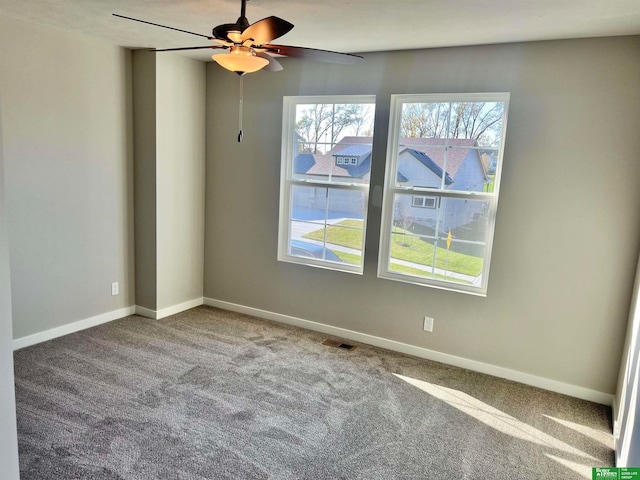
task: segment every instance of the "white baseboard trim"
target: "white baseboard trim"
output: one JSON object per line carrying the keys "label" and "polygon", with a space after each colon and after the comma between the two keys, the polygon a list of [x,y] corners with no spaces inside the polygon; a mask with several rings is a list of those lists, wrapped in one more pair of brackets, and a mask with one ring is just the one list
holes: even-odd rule
{"label": "white baseboard trim", "polygon": [[135,314],[141,316],[152,319],[157,319],[157,311],[143,307],[136,305],[135,304],[134,311],[135,309]]}
{"label": "white baseboard trim", "polygon": [[59,337],[73,333],[102,324],[134,314],[135,307],[130,306],[71,323],[34,334],[15,339],[12,344],[14,351]]}
{"label": "white baseboard trim", "polygon": [[135,313],[138,315],[157,320],[185,311],[198,306],[203,305],[203,296],[189,301],[159,310],[154,310],[139,306],[135,306]]}
{"label": "white baseboard trim", "polygon": [[183,303],[162,309],[157,311],[138,306],[132,306],[123,308],[61,326],[13,340],[12,345],[14,351],[59,337],[73,333],[134,314],[154,319],[159,319],[182,312],[203,304],[203,298],[201,297]]}
{"label": "white baseboard trim", "polygon": [[510,369],[407,344],[384,338],[303,319],[219,300],[205,297],[202,304],[249,315],[304,328],[371,345],[430,360],[479,372],[578,398],[609,406],[613,405],[613,395],[570,384],[525,373]]}

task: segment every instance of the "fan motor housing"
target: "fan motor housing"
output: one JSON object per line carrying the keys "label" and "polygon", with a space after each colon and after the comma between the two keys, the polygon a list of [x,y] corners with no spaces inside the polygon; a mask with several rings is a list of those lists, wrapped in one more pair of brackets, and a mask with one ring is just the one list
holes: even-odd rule
{"label": "fan motor housing", "polygon": [[224,24],[214,27],[212,31],[213,37],[218,39],[223,40],[229,41],[228,32],[234,31],[242,33],[245,29],[249,27],[249,22],[245,17],[241,17],[233,24]]}

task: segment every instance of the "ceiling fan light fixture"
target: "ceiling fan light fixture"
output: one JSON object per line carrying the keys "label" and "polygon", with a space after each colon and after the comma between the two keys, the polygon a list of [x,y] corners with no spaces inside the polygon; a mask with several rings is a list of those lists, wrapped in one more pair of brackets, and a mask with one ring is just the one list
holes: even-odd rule
{"label": "ceiling fan light fixture", "polygon": [[249,47],[237,47],[231,47],[229,54],[214,54],[211,58],[224,68],[240,75],[247,73],[252,73],[257,71],[268,65],[269,61],[264,58],[256,56]]}

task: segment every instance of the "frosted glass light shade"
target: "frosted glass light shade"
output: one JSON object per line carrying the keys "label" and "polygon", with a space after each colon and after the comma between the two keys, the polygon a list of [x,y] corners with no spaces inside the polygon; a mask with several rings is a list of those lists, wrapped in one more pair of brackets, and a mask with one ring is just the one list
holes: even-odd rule
{"label": "frosted glass light shade", "polygon": [[261,57],[258,57],[250,53],[247,53],[239,50],[234,52],[233,50],[228,54],[217,54],[212,56],[212,59],[226,69],[239,74],[246,73],[252,73],[261,69],[267,65],[269,61]]}

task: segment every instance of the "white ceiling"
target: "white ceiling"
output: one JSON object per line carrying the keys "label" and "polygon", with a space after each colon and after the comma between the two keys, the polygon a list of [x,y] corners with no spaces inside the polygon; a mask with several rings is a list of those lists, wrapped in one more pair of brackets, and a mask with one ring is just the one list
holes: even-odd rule
{"label": "white ceiling", "polygon": [[[293,23],[296,28],[273,43],[349,52],[361,52],[500,43],[540,40],[640,34],[640,0],[339,0],[250,0],[247,5],[247,17],[251,23],[273,14]],[[207,35],[211,34],[212,27],[224,23],[234,23],[240,13],[240,0],[0,0],[0,14],[79,33],[100,37],[114,44],[129,47],[146,47],[165,48],[206,45],[207,39],[113,17],[112,12]],[[211,50],[202,50],[185,53],[194,58],[210,60]]]}

